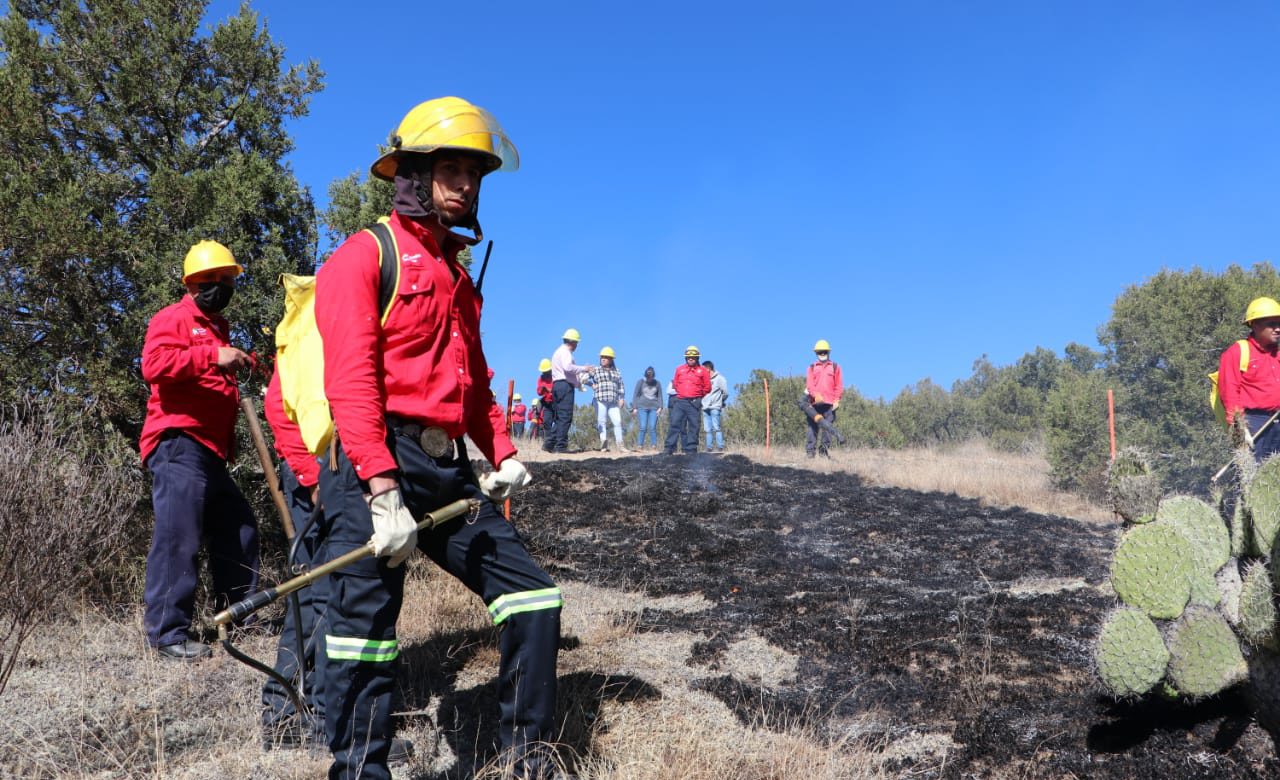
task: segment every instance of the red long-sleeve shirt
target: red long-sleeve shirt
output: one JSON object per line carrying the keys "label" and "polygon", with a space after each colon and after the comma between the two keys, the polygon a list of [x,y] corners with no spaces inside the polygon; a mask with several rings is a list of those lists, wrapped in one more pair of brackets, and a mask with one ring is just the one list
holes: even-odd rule
{"label": "red long-sleeve shirt", "polygon": [[1232,422],[1236,411],[1247,409],[1274,411],[1280,408],[1280,353],[1266,350],[1251,336],[1247,339],[1249,359],[1247,371],[1240,372],[1240,344],[1235,342],[1223,352],[1220,358],[1218,386],[1219,395],[1226,411],[1228,423]]}
{"label": "red long-sleeve shirt", "polygon": [[821,397],[821,403],[833,404],[840,400],[843,392],[842,372],[838,364],[833,361],[816,361],[808,367],[806,379],[806,392],[818,402],[817,398]]}
{"label": "red long-sleeve shirt", "polygon": [[218,368],[217,361],[219,347],[230,346],[228,321],[220,315],[203,313],[188,294],[180,300],[160,310],[150,320],[144,342],[141,365],[143,378],[150,386],[150,395],[139,445],[141,458],[145,462],[167,430],[178,429],[227,460],[233,451],[235,422],[239,401],[237,381],[234,372]]}
{"label": "red long-sleeve shirt", "polygon": [[541,405],[545,407],[553,403],[554,396],[553,383],[550,377],[550,371],[540,375],[536,383],[536,393],[539,398]]}
{"label": "red long-sleeve shirt", "polygon": [[285,412],[278,369],[272,374],[264,400],[266,418],[273,432],[274,447],[278,455],[286,461],[301,486],[309,488],[317,484],[319,471],[317,460],[310,452],[303,441],[298,425]]}
{"label": "red long-sleeve shirt", "polygon": [[480,302],[467,271],[455,261],[460,246],[449,242],[443,252],[425,228],[393,211],[389,221],[400,251],[400,281],[397,298],[384,325],[379,326],[378,296],[379,276],[377,241],[365,231],[349,237],[316,275],[316,321],[324,342],[325,391],[343,447],[358,473],[367,478],[397,468],[385,443],[387,413],[442,429],[453,439],[467,434],[495,466],[516,452],[499,413],[496,422],[491,413],[495,408],[480,338]]}
{"label": "red long-sleeve shirt", "polygon": [[512,408],[512,416],[511,418],[513,423],[525,423],[528,410],[525,404],[521,403],[516,403]]}
{"label": "red long-sleeve shirt", "polygon": [[672,382],[677,398],[699,398],[710,392],[711,386],[710,370],[700,365],[690,366],[686,363],[677,367]]}

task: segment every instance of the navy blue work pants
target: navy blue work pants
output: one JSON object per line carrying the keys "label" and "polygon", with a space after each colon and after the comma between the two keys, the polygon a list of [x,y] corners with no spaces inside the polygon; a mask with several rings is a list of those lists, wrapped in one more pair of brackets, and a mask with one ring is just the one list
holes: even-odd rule
{"label": "navy blue work pants", "polygon": [[567,380],[558,380],[553,383],[553,402],[550,410],[552,422],[548,426],[545,449],[549,451],[565,451],[568,447],[568,440],[570,428],[573,422],[575,393],[574,387]]}
{"label": "navy blue work pants", "polygon": [[[286,600],[285,618],[278,644],[275,670],[286,679],[301,680],[304,704],[312,710],[315,719],[306,719],[298,724],[305,734],[322,732],[323,716],[322,674],[316,667],[323,664],[323,629],[329,583],[327,578],[321,578],[309,586],[297,591],[298,613],[296,617],[291,599]],[[321,548],[323,516],[314,512],[310,488],[300,485],[287,462],[281,461],[279,469],[281,488],[287,500],[295,533],[289,576],[302,572],[325,560]],[[264,727],[269,730],[281,727],[296,715],[293,702],[279,682],[268,676],[262,694]],[[302,645],[302,657],[298,655],[299,637]]]}
{"label": "navy blue work pants", "polygon": [[[548,761],[539,744],[555,736],[556,667],[561,601],[559,588],[531,558],[513,528],[479,490],[464,448],[458,443],[458,454],[435,458],[425,454],[414,436],[390,433],[388,443],[400,467],[400,486],[405,504],[417,519],[460,498],[482,499],[479,513],[454,519],[418,535],[419,549],[482,598],[499,630],[499,738],[506,758],[519,771],[538,777]],[[334,759],[328,776],[335,779],[370,778],[384,780],[390,777],[386,762],[394,731],[390,711],[398,653],[396,624],[403,600],[405,568],[387,568],[385,560],[369,558],[336,572],[331,579],[328,605],[324,688],[326,733]],[[329,560],[365,544],[374,531],[366,498],[367,484],[359,479],[341,446],[335,473],[322,458],[320,498],[330,527],[325,549]]]}
{"label": "navy blue work pants", "polygon": [[1271,416],[1274,412],[1255,410],[1246,410],[1246,419],[1249,431],[1255,436],[1253,447],[1255,461],[1260,462],[1280,451],[1280,417],[1259,434],[1257,432]]}
{"label": "navy blue work pants", "polygon": [[678,442],[686,454],[693,454],[697,452],[699,430],[701,423],[701,397],[693,398],[676,397],[671,406],[669,424],[664,450],[669,454],[674,453]]}
{"label": "navy blue work pants", "polygon": [[[814,419],[806,419],[807,424],[806,431],[806,442],[805,447],[807,455],[811,456],[815,455],[815,450],[826,455],[833,440],[831,433],[823,428]],[[814,411],[821,415],[825,420],[833,425],[835,424],[835,410],[831,404],[823,403],[813,403]]]}
{"label": "navy blue work pants", "polygon": [[194,614],[195,593],[198,585],[197,557],[203,540],[207,539],[214,598],[219,608],[241,600],[257,589],[259,558],[257,522],[250,507],[229,474],[226,463],[204,445],[175,430],[168,431],[145,462],[153,476],[152,492],[155,521],[152,543],[146,562],[144,625],[149,643],[153,648],[187,641]]}

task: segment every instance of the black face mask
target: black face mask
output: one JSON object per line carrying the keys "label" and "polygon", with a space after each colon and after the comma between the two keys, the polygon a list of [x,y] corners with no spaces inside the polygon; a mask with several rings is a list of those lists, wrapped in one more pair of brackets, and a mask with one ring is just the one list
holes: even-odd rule
{"label": "black face mask", "polygon": [[221,282],[203,282],[198,285],[199,293],[193,297],[197,305],[201,310],[207,313],[214,313],[221,312],[228,304],[234,292],[234,285]]}

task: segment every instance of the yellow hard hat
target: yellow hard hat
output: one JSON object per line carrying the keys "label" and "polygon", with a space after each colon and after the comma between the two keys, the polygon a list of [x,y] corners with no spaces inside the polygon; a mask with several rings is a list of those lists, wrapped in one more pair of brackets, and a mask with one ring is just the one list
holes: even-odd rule
{"label": "yellow hard hat", "polygon": [[1273,317],[1280,317],[1280,303],[1269,297],[1259,297],[1250,302],[1246,310],[1243,321],[1246,325],[1255,320]]}
{"label": "yellow hard hat", "polygon": [[550,371],[552,367],[551,361],[547,358],[543,358],[540,362],[538,367],[539,373]]}
{"label": "yellow hard hat", "polygon": [[235,268],[238,276],[244,272],[243,267],[237,264],[231,252],[223,245],[218,242],[210,240],[203,240],[192,246],[189,250],[184,259],[182,280],[185,284],[189,277],[206,271],[223,268]]}
{"label": "yellow hard hat", "polygon": [[829,352],[831,349],[829,343],[824,339],[819,339],[815,344],[813,348],[814,352],[825,351]]}
{"label": "yellow hard hat", "polygon": [[581,340],[579,331],[574,328],[568,328],[564,333],[562,337],[563,340],[570,340],[578,343]]}
{"label": "yellow hard hat", "polygon": [[691,345],[685,348],[684,355],[686,357],[700,357],[700,352],[697,346]]}
{"label": "yellow hard hat", "polygon": [[407,153],[428,154],[444,149],[454,149],[476,153],[484,159],[487,173],[497,170],[515,171],[519,166],[518,152],[498,123],[489,112],[463,99],[455,97],[443,97],[420,103],[408,112],[390,138],[390,148],[371,165],[372,176],[390,181],[394,179],[399,155]]}
{"label": "yellow hard hat", "polygon": [[512,397],[514,401],[518,401],[522,400],[521,394],[519,393],[514,393]]}
{"label": "yellow hard hat", "polygon": [[604,346],[601,350],[599,354],[602,357],[616,358],[616,355],[612,347],[608,346]]}

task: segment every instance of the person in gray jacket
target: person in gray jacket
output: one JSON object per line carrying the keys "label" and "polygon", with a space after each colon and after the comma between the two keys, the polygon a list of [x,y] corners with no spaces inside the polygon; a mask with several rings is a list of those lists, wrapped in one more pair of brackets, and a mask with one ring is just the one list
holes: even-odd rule
{"label": "person in gray jacket", "polygon": [[[706,359],[702,365],[709,370],[711,377],[711,390],[702,398],[702,409],[707,451],[724,452],[724,439],[721,427],[721,415],[728,398],[727,382],[723,376],[716,371],[712,361]],[[713,450],[713,437],[715,446]]]}
{"label": "person in gray jacket", "polygon": [[661,384],[655,377],[655,369],[651,366],[645,369],[643,378],[637,381],[633,395],[632,413],[637,419],[638,424],[637,447],[642,450],[645,448],[645,439],[647,433],[655,450],[658,448],[657,421],[663,410],[663,392]]}

